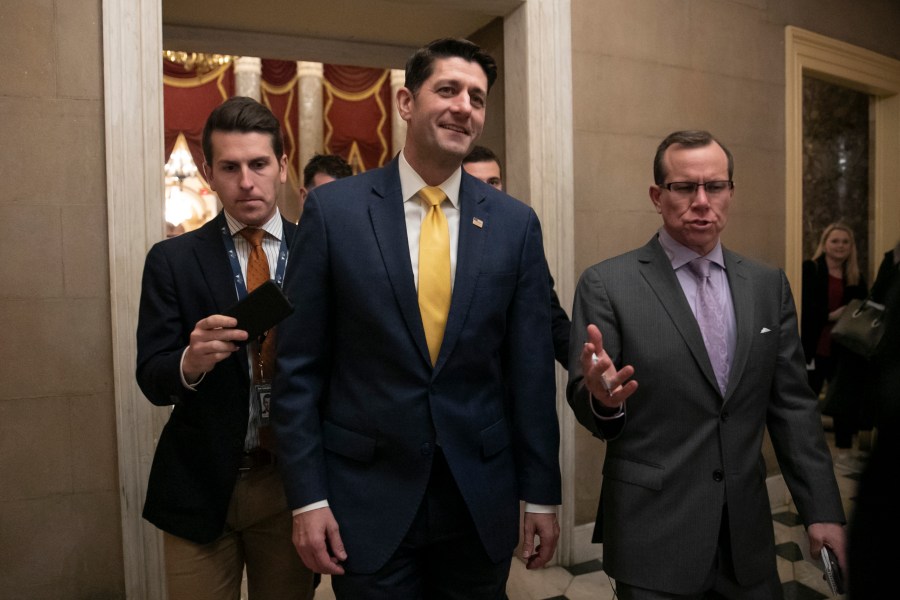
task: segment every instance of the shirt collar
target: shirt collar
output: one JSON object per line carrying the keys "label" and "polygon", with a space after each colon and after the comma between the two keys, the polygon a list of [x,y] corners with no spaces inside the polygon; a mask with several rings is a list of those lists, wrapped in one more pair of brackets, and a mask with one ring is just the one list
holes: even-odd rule
{"label": "shirt collar", "polygon": [[[701,255],[676,241],[662,226],[658,232],[658,239],[670,261],[674,270],[678,269]],[[724,256],[722,248],[721,241],[717,241],[715,247],[707,254],[703,257],[725,270]]]}
{"label": "shirt collar", "polygon": [[[399,157],[399,172],[401,183],[401,190],[404,202],[406,202],[416,197],[417,193],[424,187],[428,185],[407,161],[402,150]],[[461,182],[461,165],[442,183],[438,186],[445,194],[454,207],[458,209],[459,203],[459,194]]]}
{"label": "shirt collar", "polygon": [[[275,211],[272,217],[264,224],[260,228],[264,230],[275,239],[281,241],[283,234],[283,225],[279,209],[276,207]],[[241,230],[248,226],[234,218],[226,211],[223,211],[228,225],[231,236],[235,235]]]}

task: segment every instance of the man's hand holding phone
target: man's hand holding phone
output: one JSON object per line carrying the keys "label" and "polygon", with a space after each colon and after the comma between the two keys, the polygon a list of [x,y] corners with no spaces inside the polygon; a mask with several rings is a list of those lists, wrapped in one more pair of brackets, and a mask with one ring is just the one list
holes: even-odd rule
{"label": "man's hand holding phone", "polygon": [[834,595],[838,595],[843,594],[845,590],[843,574],[840,566],[836,558],[827,545],[823,545],[820,553],[825,572],[824,577],[828,583],[831,590]]}

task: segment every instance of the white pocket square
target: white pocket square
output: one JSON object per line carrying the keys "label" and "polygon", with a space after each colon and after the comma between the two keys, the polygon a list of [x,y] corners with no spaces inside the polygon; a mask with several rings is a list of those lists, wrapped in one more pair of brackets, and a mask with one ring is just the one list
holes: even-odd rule
{"label": "white pocket square", "polygon": [[771,331],[769,328],[765,327],[763,327],[760,332],[762,334],[767,333]]}

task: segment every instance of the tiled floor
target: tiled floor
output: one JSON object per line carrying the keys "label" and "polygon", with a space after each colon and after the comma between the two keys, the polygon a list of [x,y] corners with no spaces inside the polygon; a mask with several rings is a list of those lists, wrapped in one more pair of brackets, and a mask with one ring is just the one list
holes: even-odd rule
{"label": "tiled floor", "polygon": [[[597,560],[569,567],[551,567],[536,571],[527,571],[520,560],[514,559],[507,588],[509,600],[610,600],[615,598],[614,584],[603,570],[601,561]],[[773,511],[773,523],[775,532],[778,569],[785,594],[785,600],[816,600],[832,598],[818,561],[808,560],[808,542],[794,505],[790,503]],[[844,503],[845,510],[849,516],[859,476],[858,467],[835,466],[835,470]],[[327,576],[316,592],[315,600],[333,600],[334,596]],[[826,432],[833,452],[833,434]]]}

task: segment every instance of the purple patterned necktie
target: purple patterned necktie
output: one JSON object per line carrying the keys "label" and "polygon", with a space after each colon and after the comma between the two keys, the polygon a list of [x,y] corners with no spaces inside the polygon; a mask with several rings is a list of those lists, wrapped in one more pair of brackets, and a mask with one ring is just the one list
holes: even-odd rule
{"label": "purple patterned necktie", "polygon": [[721,297],[721,290],[717,290],[713,285],[710,276],[710,261],[702,257],[698,257],[687,264],[696,277],[698,282],[696,304],[696,317],[720,391],[724,394],[727,387],[729,365],[728,348],[726,336],[725,305]]}

